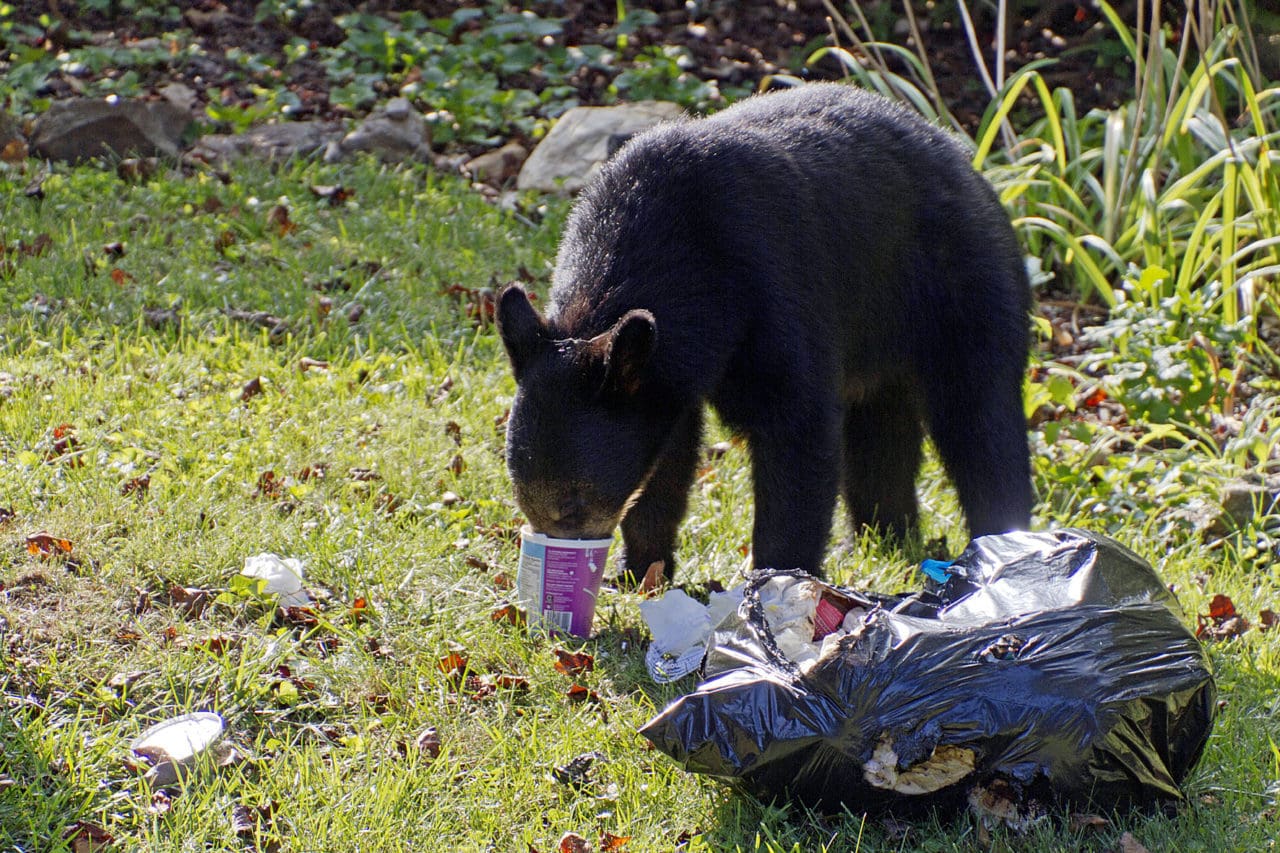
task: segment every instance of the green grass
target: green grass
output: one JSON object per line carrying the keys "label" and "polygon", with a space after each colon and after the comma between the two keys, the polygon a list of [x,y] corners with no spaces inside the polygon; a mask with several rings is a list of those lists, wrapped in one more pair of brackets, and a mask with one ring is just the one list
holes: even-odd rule
{"label": "green grass", "polygon": [[[529,273],[542,294],[565,204],[528,199],[523,218],[492,208],[454,178],[364,164],[235,171],[227,185],[206,176],[163,175],[138,186],[91,167],[55,172],[40,203],[21,194],[33,173],[0,173],[0,235],[9,265],[0,285],[0,505],[15,513],[0,529],[0,797],[0,850],[71,850],[62,833],[78,820],[107,828],[122,850],[272,850],[554,850],[561,834],[630,836],[626,851],[672,850],[683,836],[690,850],[974,850],[979,832],[968,816],[915,824],[904,841],[856,813],[828,816],[758,802],[678,769],[634,731],[690,682],[657,688],[643,671],[645,630],[632,594],[604,598],[594,639],[571,645],[595,654],[595,670],[572,679],[555,670],[554,644],[489,618],[506,595],[497,576],[515,576],[517,513],[502,464],[500,421],[514,391],[499,342],[446,287],[481,289]],[[1239,546],[1206,547],[1176,515],[1241,470],[1237,460],[1192,446],[1155,454],[1134,449],[1103,428],[1046,438],[1036,430],[1041,525],[1071,522],[1109,531],[1156,563],[1192,613],[1205,611],[1212,593],[1229,593],[1250,619],[1279,599],[1263,518]],[[1121,814],[1109,828],[1084,834],[1052,820],[1023,838],[995,831],[999,850],[1110,850],[1126,829],[1153,850],[1263,850],[1273,837],[1275,784],[1280,772],[1276,635],[1253,632],[1213,648],[1224,708],[1203,761],[1188,783],[1189,805],[1174,818]],[[701,478],[680,543],[681,581],[732,580],[750,536],[750,493],[745,451],[734,447]],[[123,762],[128,742],[150,723],[193,709],[223,713],[241,762],[202,769],[168,791],[168,810]],[[265,550],[304,560],[310,586],[327,592],[316,627],[280,624],[262,600],[243,594],[190,617],[169,598],[172,585],[223,590],[246,558]],[[837,579],[884,592],[911,586],[910,563],[918,557],[863,539],[832,552],[827,569]],[[946,535],[952,552],[965,544],[955,499],[932,461],[921,483],[928,537]],[[456,643],[476,676],[519,675],[528,688],[457,687],[438,664]],[[553,781],[551,770],[593,750],[604,754],[578,789]],[[29,554],[25,537],[43,530],[73,542],[70,560]],[[274,808],[256,837],[235,835],[236,806]],[[271,312],[288,328],[277,333],[227,316],[227,310]],[[338,182],[355,191],[348,203],[332,207],[309,188]],[[427,727],[437,728],[442,750],[433,761],[413,744]],[[565,692],[576,681],[599,694],[600,704],[571,704]],[[148,325],[147,309],[177,308],[182,325]],[[278,497],[254,496],[266,471],[284,482]],[[267,212],[283,203],[295,227],[282,235]],[[50,243],[41,254],[21,252],[43,233]],[[244,398],[246,384],[261,376],[261,393]],[[357,322],[346,319],[349,302],[365,307]],[[112,242],[124,243],[123,258],[103,254]],[[144,474],[150,487],[122,493]],[[329,366],[299,369],[304,356]]]}

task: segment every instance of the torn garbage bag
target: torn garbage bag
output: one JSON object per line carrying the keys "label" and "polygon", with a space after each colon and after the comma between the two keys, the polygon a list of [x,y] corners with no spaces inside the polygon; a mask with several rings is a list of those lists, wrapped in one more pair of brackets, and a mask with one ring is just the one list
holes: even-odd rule
{"label": "torn garbage bag", "polygon": [[1176,600],[1147,563],[1117,543],[1084,530],[977,537],[954,562],[926,565],[926,589],[908,597],[866,594],[820,582],[802,573],[766,570],[752,574],[737,612],[718,625],[708,645],[700,684],[644,726],[641,733],[687,770],[728,779],[762,798],[786,797],[820,808],[905,812],[917,806],[957,804],[995,788],[1014,791],[1020,802],[1046,804],[1151,805],[1183,798],[1178,785],[1199,758],[1211,728],[1216,693],[1206,654],[1184,623]]}

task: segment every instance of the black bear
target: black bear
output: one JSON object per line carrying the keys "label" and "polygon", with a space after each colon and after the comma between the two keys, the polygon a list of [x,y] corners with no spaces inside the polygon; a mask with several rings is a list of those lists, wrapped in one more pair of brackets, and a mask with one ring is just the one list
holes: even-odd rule
{"label": "black bear", "polygon": [[838,490],[843,491],[852,521],[901,533],[917,519],[915,484],[926,425],[955,486],[973,536],[1027,527],[1033,502],[1022,388],[1029,347],[1030,286],[1015,233],[996,195],[952,136],[877,95],[838,84],[813,84],[750,98],[709,118],[668,123],[634,137],[612,158],[577,201],[562,236],[545,320],[518,285],[500,293],[496,320],[518,384],[507,430],[507,460],[518,504],[535,530],[566,539],[603,537],[622,524],[624,576],[632,580],[659,560],[672,572],[674,543],[697,465],[705,402],[748,440],[755,504],[753,564],[820,571]]}

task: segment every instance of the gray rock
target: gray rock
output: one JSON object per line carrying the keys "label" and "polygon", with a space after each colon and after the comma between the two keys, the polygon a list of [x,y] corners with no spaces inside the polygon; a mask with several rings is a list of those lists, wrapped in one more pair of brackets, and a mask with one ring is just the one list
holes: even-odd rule
{"label": "gray rock", "polygon": [[373,113],[356,128],[335,144],[330,145],[325,153],[325,161],[334,162],[358,152],[372,152],[385,162],[428,161],[431,156],[429,128],[424,117],[404,98],[393,98],[380,110]]}
{"label": "gray rock", "polygon": [[0,110],[0,160],[20,159],[26,155],[26,147],[19,123],[15,118]]}
{"label": "gray rock", "polygon": [[683,116],[683,109],[672,102],[644,101],[611,107],[577,107],[566,112],[523,164],[516,187],[552,192],[575,192],[583,188],[618,146],[628,138],[661,122],[675,120]]}
{"label": "gray rock", "polygon": [[473,180],[500,186],[518,175],[522,165],[529,155],[527,150],[517,142],[511,142],[499,148],[480,155],[467,161],[462,168]]}
{"label": "gray rock", "polygon": [[201,138],[188,153],[188,157],[212,163],[223,163],[245,157],[272,163],[282,163],[295,158],[309,158],[317,155],[342,137],[343,126],[336,122],[285,122],[266,125],[236,135],[214,134]]}
{"label": "gray rock", "polygon": [[167,102],[131,101],[112,101],[92,99],[57,101],[36,120],[31,141],[32,150],[41,157],[78,163],[97,157],[158,156],[176,157],[180,152],[182,134],[191,122],[191,115]]}
{"label": "gray rock", "polygon": [[195,91],[181,82],[175,82],[164,85],[158,89],[158,93],[177,108],[189,113],[193,112],[198,107],[198,97]]}
{"label": "gray rock", "polygon": [[1217,502],[1198,501],[1177,513],[1178,517],[1192,522],[1194,529],[1207,539],[1221,538],[1240,530],[1261,517],[1276,514],[1280,504],[1280,477],[1268,477],[1252,476],[1227,482],[1220,489]]}

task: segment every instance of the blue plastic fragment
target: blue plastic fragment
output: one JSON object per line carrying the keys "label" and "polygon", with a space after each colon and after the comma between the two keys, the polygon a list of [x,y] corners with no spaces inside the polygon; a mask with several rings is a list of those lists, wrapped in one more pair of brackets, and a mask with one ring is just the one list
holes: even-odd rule
{"label": "blue plastic fragment", "polygon": [[944,584],[948,582],[953,575],[945,570],[953,565],[954,561],[944,561],[929,559],[924,559],[921,564],[921,571],[937,583]]}

